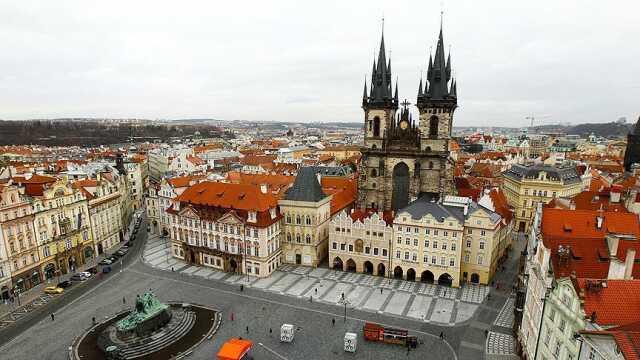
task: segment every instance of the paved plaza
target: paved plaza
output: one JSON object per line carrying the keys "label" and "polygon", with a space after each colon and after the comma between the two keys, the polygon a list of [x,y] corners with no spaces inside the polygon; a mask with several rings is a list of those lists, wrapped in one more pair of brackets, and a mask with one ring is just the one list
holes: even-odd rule
{"label": "paved plaza", "polygon": [[452,288],[431,284],[387,278],[370,275],[332,270],[327,268],[314,268],[289,264],[281,265],[270,277],[262,278],[225,272],[201,266],[191,266],[178,259],[171,258],[167,242],[157,237],[150,239],[144,251],[144,260],[151,266],[164,270],[177,272],[188,275],[209,279],[221,280],[229,283],[295,297],[310,301],[343,306],[343,297],[348,307],[383,314],[409,318],[439,325],[452,326],[469,320],[489,293],[490,287],[479,285],[468,285],[461,288]]}

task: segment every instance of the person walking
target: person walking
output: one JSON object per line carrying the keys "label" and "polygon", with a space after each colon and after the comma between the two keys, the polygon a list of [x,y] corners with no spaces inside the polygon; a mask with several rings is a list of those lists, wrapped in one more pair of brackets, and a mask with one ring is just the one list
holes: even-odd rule
{"label": "person walking", "polygon": [[247,324],[246,328],[246,332],[248,335],[249,331],[249,328]]}
{"label": "person walking", "polygon": [[55,317],[54,313],[51,313],[50,316],[52,321],[56,320],[55,319]]}
{"label": "person walking", "polygon": [[125,299],[124,295],[122,299],[123,305],[126,304],[126,297]]}
{"label": "person walking", "polygon": [[440,339],[444,339],[444,334],[442,331],[440,334]]}
{"label": "person walking", "polygon": [[335,326],[335,318],[332,318],[332,326]]}
{"label": "person walking", "polygon": [[383,288],[380,288],[380,293],[382,296],[383,292]]}

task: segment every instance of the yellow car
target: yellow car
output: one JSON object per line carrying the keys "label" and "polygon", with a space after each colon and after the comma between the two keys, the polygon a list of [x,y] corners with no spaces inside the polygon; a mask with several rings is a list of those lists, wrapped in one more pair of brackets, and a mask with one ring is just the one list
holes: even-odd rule
{"label": "yellow car", "polygon": [[64,289],[58,287],[52,286],[48,287],[47,286],[44,290],[44,293],[49,294],[59,294],[63,293]]}

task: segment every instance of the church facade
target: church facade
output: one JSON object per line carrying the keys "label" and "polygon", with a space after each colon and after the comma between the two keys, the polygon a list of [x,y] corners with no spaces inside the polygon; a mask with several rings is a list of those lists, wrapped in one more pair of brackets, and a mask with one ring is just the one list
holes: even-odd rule
{"label": "church facade", "polygon": [[365,83],[362,102],[365,118],[365,129],[364,145],[361,151],[363,155],[359,171],[359,184],[358,207],[385,210],[398,210],[404,207],[414,199],[425,196],[434,199],[444,198],[445,195],[455,195],[455,188],[453,182],[453,164],[448,147],[451,136],[453,115],[457,105],[457,84],[451,76],[451,56],[445,56],[442,30],[441,28],[434,57],[429,58],[426,83],[420,79],[416,104],[419,112],[419,119],[415,120],[409,110],[409,102],[399,103],[397,82],[393,91],[392,80],[391,61],[387,60],[383,34],[377,61],[374,60],[370,86]]}

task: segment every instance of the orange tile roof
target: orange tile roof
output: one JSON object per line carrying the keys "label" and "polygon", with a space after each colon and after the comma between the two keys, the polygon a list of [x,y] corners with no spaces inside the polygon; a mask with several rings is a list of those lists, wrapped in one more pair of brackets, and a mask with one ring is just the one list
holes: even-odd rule
{"label": "orange tile roof", "polygon": [[[543,208],[542,222],[541,227],[544,246],[551,250],[551,258],[554,270],[554,274],[557,278],[569,276],[574,271],[578,277],[593,278],[607,278],[608,274],[610,261],[609,249],[605,237],[608,233],[629,235],[636,238],[621,239],[618,245],[617,254],[611,254],[621,261],[625,261],[628,249],[636,249],[636,254],[640,254],[640,224],[637,216],[631,213],[615,212],[604,212],[588,210],[574,210]],[[560,246],[570,248],[570,254],[567,258],[559,255]],[[599,214],[603,217],[602,227],[596,228],[596,218]],[[640,266],[634,266],[632,273],[634,277],[640,277]]]}
{"label": "orange tile roof", "polygon": [[595,322],[602,326],[621,326],[635,323],[640,321],[640,285],[640,280],[606,280],[606,287],[594,289],[589,289],[586,285],[589,280],[584,278],[578,278],[577,281],[580,289],[579,293],[584,302],[584,311],[586,316],[591,316],[595,312]]}
{"label": "orange tile roof", "polygon": [[274,160],[278,159],[276,155],[246,155],[245,157],[240,160],[242,164],[246,165],[257,166],[268,164],[272,164]]}
{"label": "orange tile roof", "polygon": [[292,185],[295,179],[295,176],[291,176],[276,174],[249,174],[236,171],[227,172],[227,180],[232,183],[259,186],[264,184],[267,185],[270,192],[281,197],[288,188]]}
{"label": "orange tile roof", "polygon": [[321,179],[321,186],[324,192],[329,195],[333,195],[331,202],[331,213],[332,215],[350,207],[354,204],[357,198],[357,180],[354,178],[332,177],[323,176]]}
{"label": "orange tile roof", "polygon": [[601,209],[607,211],[611,211],[628,212],[628,211],[621,202],[616,203],[612,203],[609,188],[601,191],[584,191],[578,194],[571,199],[575,205],[575,210],[597,210]]}
{"label": "orange tile roof", "polygon": [[198,180],[205,179],[205,175],[188,175],[190,176],[174,177],[166,180],[173,188],[180,188],[189,186],[192,182],[194,183],[198,181]]}
{"label": "orange tile roof", "polygon": [[186,160],[197,166],[206,165],[206,161],[202,159],[197,156],[188,156],[187,155]]}
{"label": "orange tile roof", "polygon": [[507,223],[511,221],[514,215],[513,211],[509,205],[505,195],[503,191],[499,188],[493,188],[489,193],[489,195],[492,200],[496,212],[502,216],[506,221]]}
{"label": "orange tile roof", "polygon": [[259,187],[250,185],[225,183],[205,181],[187,188],[182,194],[177,197],[177,201],[198,205],[210,206],[251,211],[268,211],[269,209],[277,206],[277,198],[269,193],[262,193]]}
{"label": "orange tile roof", "polygon": [[[351,219],[355,222],[356,221],[364,222],[364,219],[371,217],[374,213],[378,213],[377,209],[366,208],[368,209],[354,209],[350,214]],[[388,226],[392,226],[394,218],[393,211],[387,210],[382,213],[382,217]]]}

